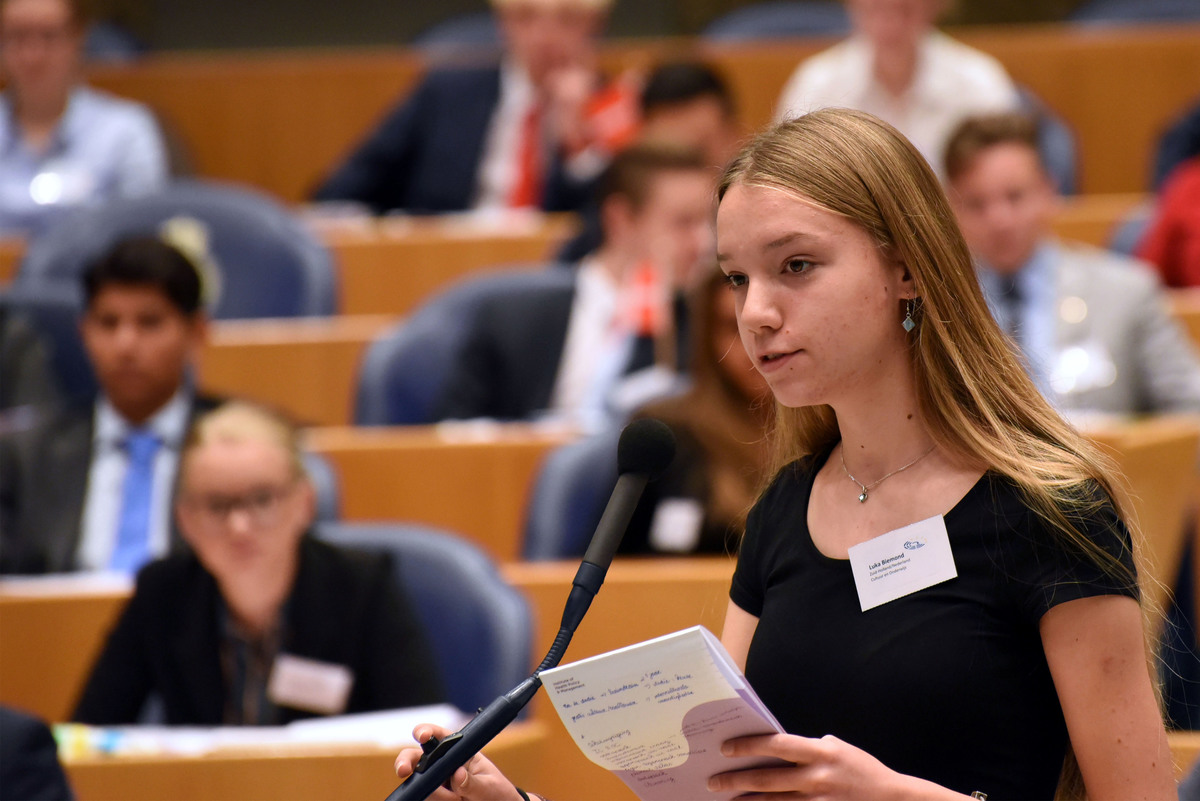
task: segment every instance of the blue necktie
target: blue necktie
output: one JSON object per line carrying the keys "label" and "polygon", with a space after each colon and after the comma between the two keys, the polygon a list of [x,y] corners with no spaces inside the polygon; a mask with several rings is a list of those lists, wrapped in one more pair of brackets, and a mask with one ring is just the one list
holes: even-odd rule
{"label": "blue necktie", "polygon": [[146,429],[133,429],[125,436],[124,445],[128,458],[128,465],[123,487],[121,511],[118,522],[116,542],[109,566],[114,571],[133,573],[150,558],[149,530],[155,456],[160,445],[160,440],[154,432]]}

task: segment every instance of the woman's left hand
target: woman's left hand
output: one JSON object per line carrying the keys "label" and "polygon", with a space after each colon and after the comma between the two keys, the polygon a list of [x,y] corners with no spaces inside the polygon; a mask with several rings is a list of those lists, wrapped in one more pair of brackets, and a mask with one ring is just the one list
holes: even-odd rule
{"label": "woman's left hand", "polygon": [[739,791],[739,801],[763,796],[773,799],[794,798],[835,800],[839,799],[938,798],[964,798],[958,794],[924,781],[892,771],[871,755],[832,736],[816,739],[784,734],[741,737],[727,741],[722,746],[723,755],[733,757],[776,757],[791,764],[772,767],[754,768],[717,774],[709,779],[709,789],[715,791]]}

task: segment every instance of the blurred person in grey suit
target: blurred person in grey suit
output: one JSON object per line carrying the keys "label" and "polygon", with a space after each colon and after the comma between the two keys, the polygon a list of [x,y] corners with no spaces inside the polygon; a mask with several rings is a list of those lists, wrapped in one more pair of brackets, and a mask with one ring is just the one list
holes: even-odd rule
{"label": "blurred person in grey suit", "polygon": [[191,259],[173,246],[152,237],[124,240],[88,268],[83,275],[85,307],[80,323],[81,336],[101,389],[95,401],[63,403],[39,409],[33,426],[0,435],[0,573],[37,573],[81,570],[113,570],[132,574],[147,560],[173,550],[179,541],[171,525],[170,507],[181,444],[193,415],[215,406],[215,401],[195,394],[188,377],[206,331],[200,272]]}
{"label": "blurred person in grey suit", "polygon": [[1006,113],[968,118],[953,132],[946,149],[945,166],[950,198],[968,244],[974,254],[983,290],[995,317],[1020,348],[1035,382],[1061,411],[1078,421],[1094,415],[1182,412],[1200,412],[1200,362],[1182,327],[1171,317],[1157,273],[1149,265],[1106,251],[1053,238],[1050,225],[1058,203],[1054,186],[1038,155],[1035,122],[1019,114]]}

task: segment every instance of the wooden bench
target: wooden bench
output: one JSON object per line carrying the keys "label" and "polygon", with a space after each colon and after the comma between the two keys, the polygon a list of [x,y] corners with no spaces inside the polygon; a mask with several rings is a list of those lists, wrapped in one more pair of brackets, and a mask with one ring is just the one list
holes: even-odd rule
{"label": "wooden bench", "polygon": [[368,428],[318,428],[307,432],[306,446],[326,456],[341,476],[342,514],[347,521],[396,520],[437,526],[466,536],[499,561],[519,559],[522,548],[525,511],[536,472],[546,452],[578,436],[566,430],[544,430],[518,424],[478,426],[468,423],[423,427]]}
{"label": "wooden bench", "polygon": [[[426,65],[413,50],[383,49],[366,51],[324,51],[209,55],[173,54],[152,56],[134,65],[94,67],[88,74],[94,85],[147,103],[155,109],[190,153],[198,175],[251,183],[290,201],[301,201],[377,124],[379,120],[413,86]],[[1017,81],[1031,89],[1068,121],[1080,140],[1082,190],[1090,193],[1137,192],[1147,189],[1152,149],[1163,126],[1196,99],[1197,84],[1182,77],[1200,74],[1200,28],[1194,25],[1148,26],[1081,30],[1065,24],[961,28],[949,33],[997,57]],[[600,57],[611,73],[630,67],[645,68],[667,57],[707,57],[728,76],[748,131],[768,123],[784,82],[801,60],[830,44],[831,40],[797,40],[702,47],[695,39],[647,39],[606,42]]]}

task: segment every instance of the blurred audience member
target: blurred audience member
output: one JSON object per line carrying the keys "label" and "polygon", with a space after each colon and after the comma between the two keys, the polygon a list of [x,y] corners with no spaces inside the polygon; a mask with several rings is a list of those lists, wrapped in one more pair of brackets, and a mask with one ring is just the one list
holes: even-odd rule
{"label": "blurred audience member", "polygon": [[235,401],[199,418],[184,448],[175,508],[180,528],[192,551],[150,563],[138,573],[135,593],[112,631],[88,681],[73,718],[91,724],[135,723],[148,699],[157,697],[171,725],[269,725],[317,715],[362,712],[436,703],[443,697],[424,634],[398,588],[388,556],[338,548],[314,539],[308,532],[315,513],[315,494],[303,470],[296,433],[285,420],[255,406]]}
{"label": "blurred audience member", "polygon": [[726,83],[713,68],[697,62],[674,62],[659,66],[648,76],[641,94],[641,141],[666,142],[695,149],[714,170],[723,169],[736,153],[744,133],[738,121],[735,100]]}
{"label": "blurred audience member", "polygon": [[[712,68],[697,62],[675,62],[658,66],[646,79],[640,101],[641,116],[640,141],[665,143],[694,149],[716,171],[722,168],[735,154],[743,132],[737,120],[734,99],[725,82]],[[558,253],[558,258],[565,263],[577,262],[598,249],[603,239],[598,198],[593,197],[581,211],[582,223],[579,233],[566,243]]]}
{"label": "blurred audience member", "polygon": [[0,97],[0,233],[36,232],[64,208],[109,198],[142,194],[159,189],[168,179],[167,154],[153,115],[144,107],[83,86],[80,77],[85,25],[78,0],[0,0],[0,64],[7,87]]}
{"label": "blurred audience member", "polygon": [[1019,100],[1017,90],[1000,63],[990,56],[966,46],[937,31],[933,25],[947,5],[947,0],[845,0],[853,29],[851,38],[801,63],[785,87],[777,106],[776,119],[790,118],[820,108],[838,106],[863,110],[886,120],[903,133],[939,173],[946,141],[957,123],[971,114],[1017,109]]}
{"label": "blurred audience member", "polygon": [[596,43],[604,25],[611,0],[492,0],[506,50],[500,66],[432,71],[315,193],[316,201],[352,200],[381,213],[396,209],[416,214],[528,207],[559,211],[580,209],[612,152],[632,136],[636,116],[633,91],[624,81],[603,85],[596,65]]}
{"label": "blurred audience member", "polygon": [[57,745],[51,731],[43,721],[12,708],[0,705],[0,798],[16,801],[70,801],[74,797],[64,771],[58,759]]}
{"label": "blurred audience member", "polygon": [[1178,166],[1170,175],[1161,190],[1152,221],[1138,246],[1138,256],[1157,266],[1166,286],[1177,288],[1200,286],[1200,157],[1196,157]]}
{"label": "blurred audience member", "polygon": [[1148,265],[1097,249],[1054,241],[1049,233],[1057,196],[1038,154],[1035,123],[1021,114],[999,114],[968,119],[952,134],[944,161],[952,200],[964,235],[976,258],[982,288],[996,318],[1020,347],[1036,384],[1067,415],[1200,412],[1200,363],[1183,330],[1168,312],[1160,281]]}
{"label": "blurred audience member", "polygon": [[662,477],[648,485],[620,547],[622,554],[678,553],[735,554],[748,512],[765,480],[767,467],[766,427],[772,405],[767,385],[747,355],[738,334],[733,294],[723,273],[716,271],[692,293],[692,386],[686,393],[647,405],[635,415],[661,419],[673,429],[677,442],[677,456]]}
{"label": "blurred audience member", "polygon": [[607,171],[601,195],[602,247],[580,263],[572,286],[529,294],[517,302],[507,299],[485,303],[474,316],[463,352],[453,368],[436,412],[439,419],[486,417],[509,420],[530,418],[545,413],[586,422],[600,422],[608,416],[612,394],[629,372],[657,364],[673,370],[682,360],[673,300],[676,288],[693,284],[714,255],[710,225],[712,210],[711,173],[696,153],[663,146],[642,145],[621,152]]}
{"label": "blurred audience member", "polygon": [[102,391],[93,403],[73,402],[43,409],[33,427],[0,436],[0,572],[27,573],[106,569],[132,573],[151,557],[166,554],[177,542],[170,523],[170,504],[180,447],[192,416],[215,405],[212,399],[196,395],[190,383],[190,369],[205,337],[206,317],[201,305],[201,282],[196,266],[175,248],[155,238],[134,238],[119,243],[83,273],[85,307],[80,326],[83,342]]}

